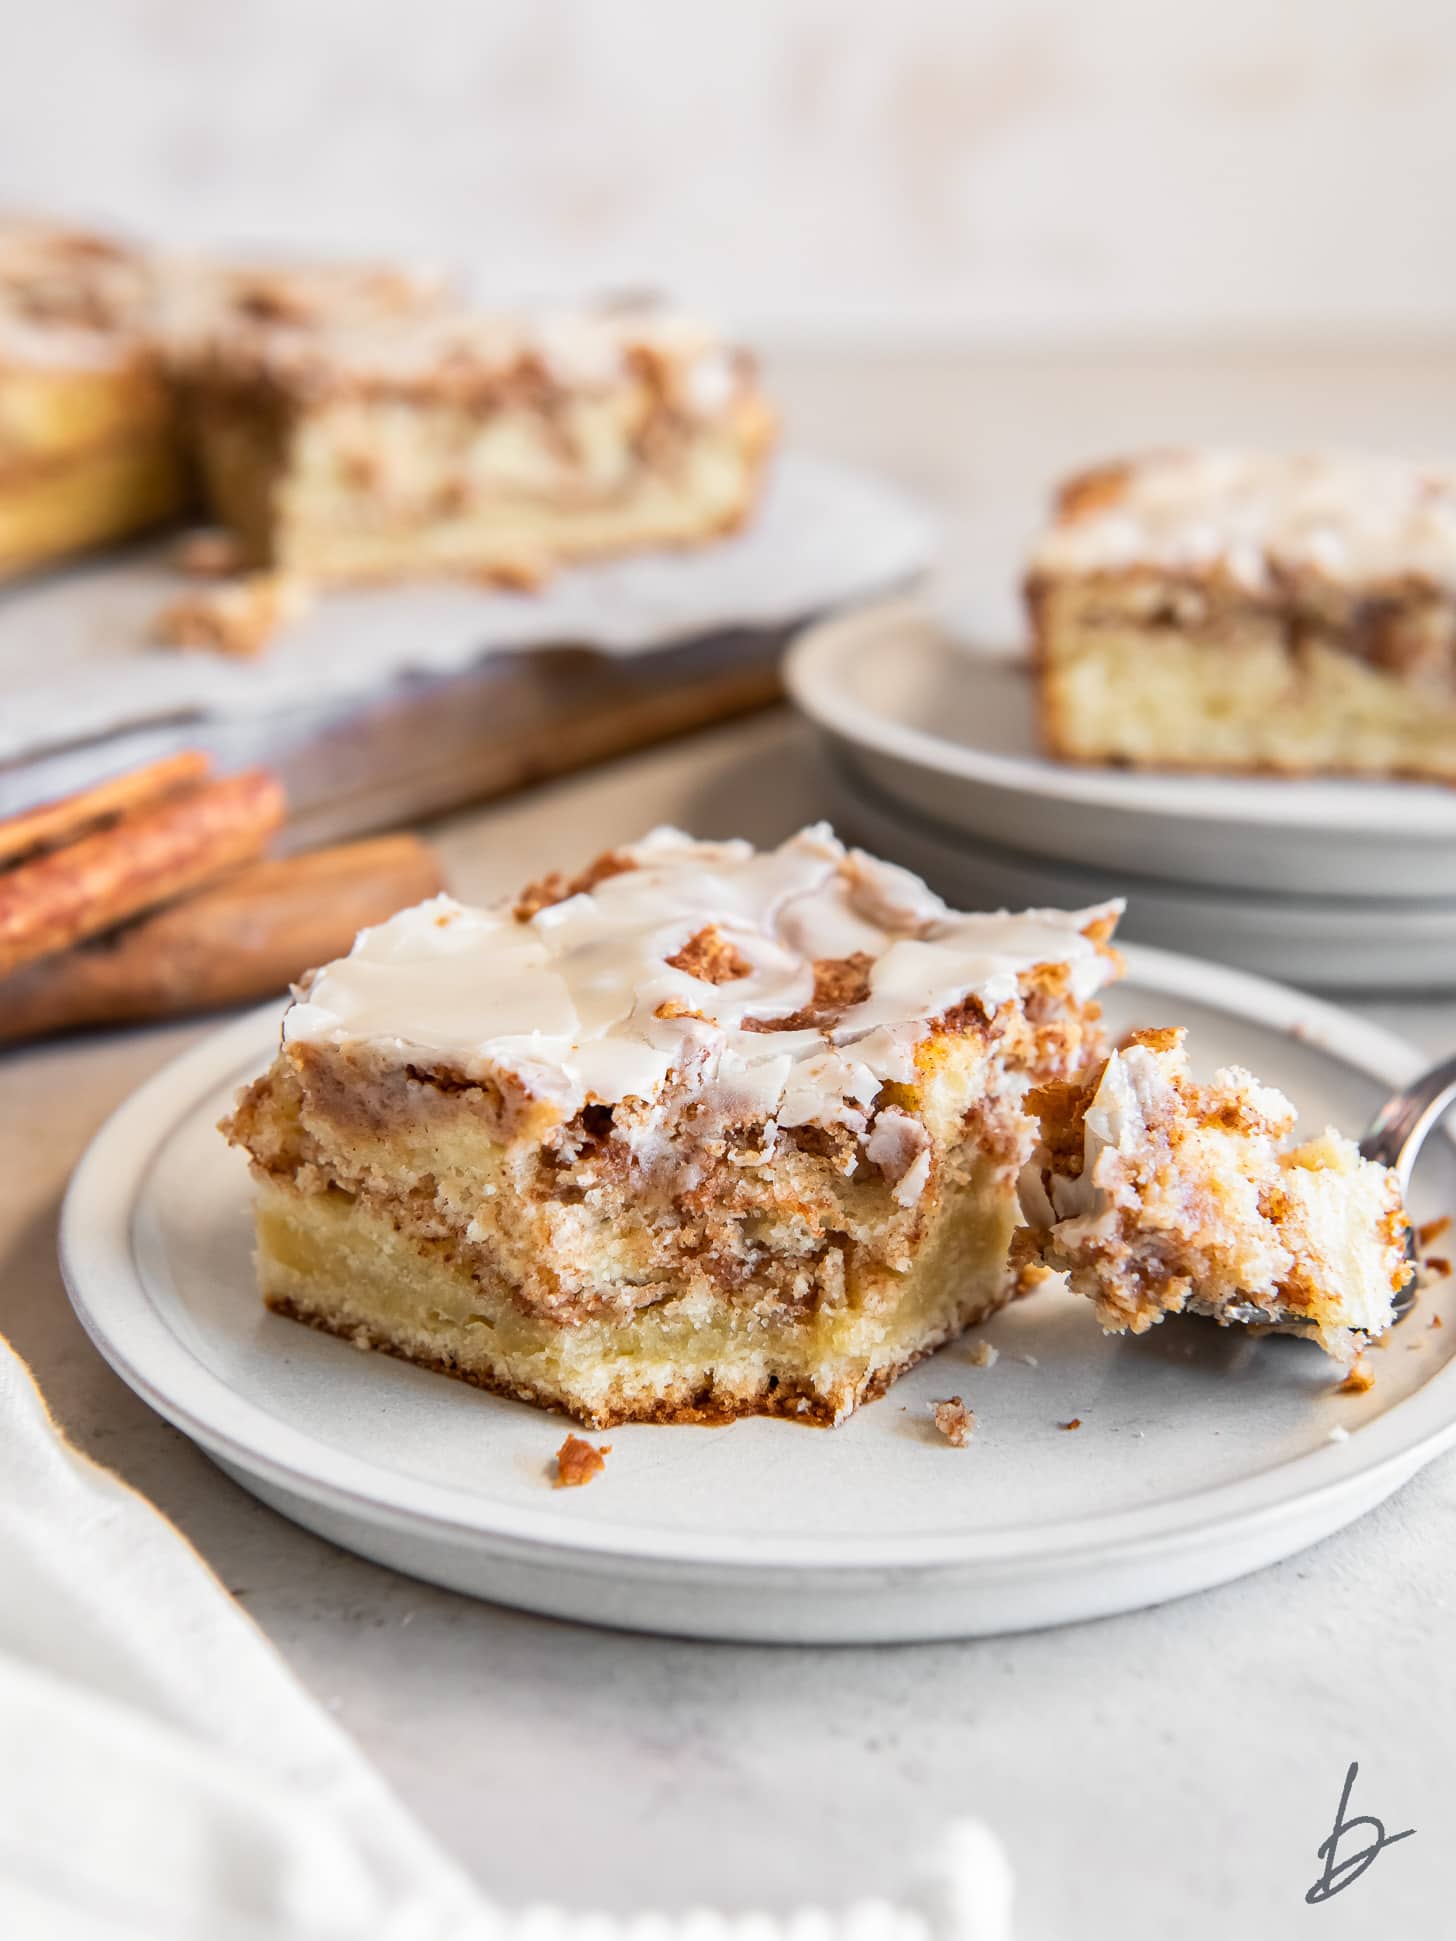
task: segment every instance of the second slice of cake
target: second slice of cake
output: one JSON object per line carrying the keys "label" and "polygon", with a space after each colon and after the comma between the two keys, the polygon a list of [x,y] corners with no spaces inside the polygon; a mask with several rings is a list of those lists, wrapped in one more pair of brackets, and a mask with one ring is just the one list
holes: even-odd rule
{"label": "second slice of cake", "polygon": [[225,1130],[254,1161],[261,1289],[278,1312],[600,1426],[631,1420],[716,1420],[758,1412],[836,1423],[916,1360],[1007,1299],[1017,1178],[1032,1146],[1027,1091],[1078,1076],[1101,1049],[1096,993],[1118,970],[1107,940],[1117,912],[958,915],[909,874],[844,847],[820,826],[769,852],[662,832],[604,857],[573,882],[550,878],[513,903],[477,910],[438,898],[361,935],[352,954],[315,974],[286,1015],[276,1062],[243,1096]]}
{"label": "second slice of cake", "polygon": [[1027,582],[1045,740],[1051,753],[1067,760],[1155,768],[1456,778],[1456,468],[1419,465],[1391,458],[1191,451],[1152,454],[1087,472],[1063,487],[1052,523],[1035,549]]}

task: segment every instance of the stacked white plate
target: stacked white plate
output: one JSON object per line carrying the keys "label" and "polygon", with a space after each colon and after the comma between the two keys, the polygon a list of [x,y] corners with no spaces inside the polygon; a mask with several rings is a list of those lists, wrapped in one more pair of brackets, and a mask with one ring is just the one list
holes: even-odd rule
{"label": "stacked white plate", "polygon": [[921,608],[896,603],[827,622],[802,635],[789,656],[786,680],[795,703],[822,730],[830,749],[837,822],[866,846],[912,867],[961,907],[1078,906],[1121,894],[1128,899],[1124,936],[1308,985],[1349,991],[1437,990],[1456,987],[1456,790],[1414,783],[1157,774],[1073,767],[1040,752],[1031,679],[1024,660],[989,655],[960,642]]}

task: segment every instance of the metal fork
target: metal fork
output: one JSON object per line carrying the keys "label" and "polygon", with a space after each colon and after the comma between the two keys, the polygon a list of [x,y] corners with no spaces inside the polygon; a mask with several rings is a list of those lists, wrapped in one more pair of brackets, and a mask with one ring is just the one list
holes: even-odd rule
{"label": "metal fork", "polygon": [[[1382,1106],[1359,1143],[1360,1154],[1393,1170],[1404,1197],[1408,1195],[1412,1168],[1429,1132],[1456,1097],[1456,1056],[1433,1067],[1393,1096]],[[1415,1303],[1418,1263],[1413,1229],[1408,1231],[1407,1243],[1410,1271],[1404,1288],[1394,1301],[1394,1321],[1403,1320]]]}

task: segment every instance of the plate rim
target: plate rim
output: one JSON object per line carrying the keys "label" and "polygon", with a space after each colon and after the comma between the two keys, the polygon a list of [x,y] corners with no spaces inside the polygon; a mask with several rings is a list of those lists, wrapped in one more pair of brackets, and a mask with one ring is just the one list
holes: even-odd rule
{"label": "plate rim", "polygon": [[[838,672],[849,655],[864,650],[863,637],[910,629],[939,638],[948,651],[1002,670],[1027,671],[1025,661],[1012,654],[977,652],[921,599],[882,600],[807,626],[792,642],[783,663],[784,686],[795,706],[824,731],[862,749],[981,788],[1143,819],[1152,814],[1175,817],[1188,824],[1383,839],[1446,844],[1456,836],[1456,789],[1419,781],[1391,782],[1379,778],[1246,776],[1086,768],[1038,757],[1007,755],[954,741],[889,717],[860,701]],[[1352,792],[1348,805],[1329,800],[1335,787]],[[1202,797],[1227,794],[1227,803]],[[1322,791],[1311,801],[1311,785]]]}
{"label": "plate rim", "polygon": [[[1270,889],[1218,884],[1116,869],[1108,863],[1081,864],[1060,856],[1019,849],[996,836],[978,837],[978,843],[1005,864],[1070,879],[1082,875],[1117,879],[1120,894],[1129,906],[1142,899],[1155,898],[1167,909],[1197,908],[1206,920],[1233,914],[1247,919],[1271,916],[1284,922],[1314,913],[1327,922],[1368,923],[1372,913],[1372,898],[1355,896],[1343,899],[1320,891],[1292,896]],[[918,837],[964,848],[965,830],[894,794],[862,762],[860,749],[830,736],[824,754],[840,789],[869,792],[870,811],[885,820],[893,820]],[[1401,895],[1379,900],[1375,913],[1383,925],[1393,921],[1428,931],[1431,943],[1447,943],[1456,927],[1456,899],[1420,899]],[[1099,894],[1091,888],[1075,893],[1084,899]],[[1065,893],[1075,901],[1069,879]]]}
{"label": "plate rim", "polygon": [[[577,1520],[555,1502],[539,1506],[484,1502],[461,1485],[377,1467],[240,1394],[197,1355],[159,1310],[135,1254],[133,1228],[138,1199],[158,1147],[211,1090],[264,1060],[281,1013],[277,1000],[238,1017],[163,1066],[117,1107],[92,1138],[67,1187],[60,1220],[60,1266],[69,1299],[93,1345],[134,1392],[206,1451],[284,1490],[365,1520],[489,1551],[569,1561],[572,1567],[728,1574],[736,1581],[790,1576],[817,1581],[905,1572],[1047,1573],[1173,1554],[1216,1533],[1255,1532],[1351,1492],[1387,1492],[1456,1440],[1456,1356],[1347,1440],[1317,1447],[1246,1476],[1091,1518],[1083,1516],[993,1532],[835,1538],[657,1530],[639,1525]],[[1300,1037],[1327,1057],[1383,1082],[1404,1083],[1425,1061],[1406,1041],[1335,1006],[1261,977],[1145,946],[1127,945],[1128,984],[1164,996],[1182,996]]]}

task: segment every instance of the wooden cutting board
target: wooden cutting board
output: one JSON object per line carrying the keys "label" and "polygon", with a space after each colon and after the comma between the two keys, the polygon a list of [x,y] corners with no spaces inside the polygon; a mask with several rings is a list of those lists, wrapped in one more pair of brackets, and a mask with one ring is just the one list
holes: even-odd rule
{"label": "wooden cutting board", "polygon": [[262,763],[281,774],[291,809],[282,849],[313,847],[416,821],[521,788],[771,704],[782,695],[778,666],[793,625],[777,629],[722,632],[632,656],[608,655],[583,647],[537,648],[489,656],[462,673],[402,679],[365,698],[252,718],[180,719],[75,745],[0,770],[0,789],[9,813],[184,747],[206,749],[224,771]]}

